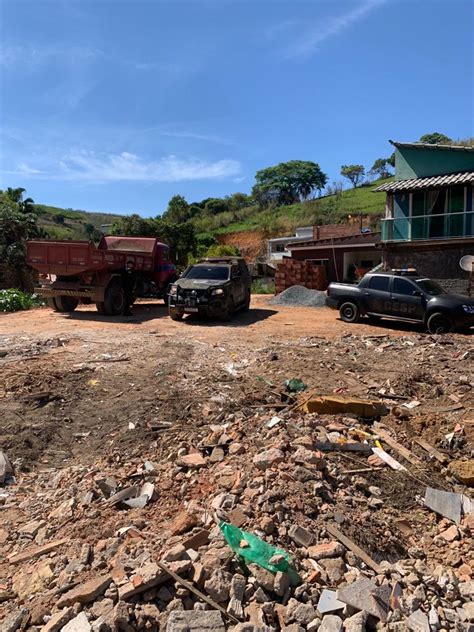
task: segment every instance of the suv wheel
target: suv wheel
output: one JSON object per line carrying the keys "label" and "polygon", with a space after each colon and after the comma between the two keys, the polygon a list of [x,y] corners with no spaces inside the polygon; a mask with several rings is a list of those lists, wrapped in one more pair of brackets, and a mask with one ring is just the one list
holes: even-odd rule
{"label": "suv wheel", "polygon": [[250,307],[251,297],[250,289],[247,294],[244,306],[244,311],[248,311]]}
{"label": "suv wheel", "polygon": [[169,314],[170,318],[174,321],[181,321],[183,318],[183,313],[178,312],[175,308],[171,308],[170,306],[169,310]]}
{"label": "suv wheel", "polygon": [[222,319],[225,321],[230,321],[233,315],[235,310],[234,301],[232,297],[229,297],[228,301],[227,306],[223,314]]}
{"label": "suv wheel", "polygon": [[345,322],[352,323],[357,323],[360,319],[360,312],[359,308],[356,303],[350,302],[346,302],[341,305],[339,310],[341,319]]}
{"label": "suv wheel", "polygon": [[450,318],[445,314],[441,312],[435,312],[429,316],[427,323],[428,329],[431,334],[443,334],[448,333],[452,330],[453,326]]}

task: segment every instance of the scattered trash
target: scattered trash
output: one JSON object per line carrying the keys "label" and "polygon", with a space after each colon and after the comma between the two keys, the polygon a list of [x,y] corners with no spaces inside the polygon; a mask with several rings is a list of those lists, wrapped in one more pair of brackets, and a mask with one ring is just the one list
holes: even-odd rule
{"label": "scattered trash", "polygon": [[441,515],[459,525],[461,521],[461,513],[463,501],[463,495],[457,493],[449,492],[429,487],[427,487],[424,500],[426,506]]}
{"label": "scattered trash", "polygon": [[268,429],[269,428],[272,428],[281,422],[282,420],[281,418],[277,416],[273,416],[267,424]]}
{"label": "scattered trash", "polygon": [[285,381],[286,390],[291,393],[298,393],[303,391],[307,388],[303,381],[299,379],[289,379]]}
{"label": "scattered trash", "polygon": [[331,414],[351,414],[368,419],[388,414],[388,408],[381,402],[370,400],[365,400],[341,396],[319,396],[321,397],[312,398],[304,402],[303,409],[308,413]]}

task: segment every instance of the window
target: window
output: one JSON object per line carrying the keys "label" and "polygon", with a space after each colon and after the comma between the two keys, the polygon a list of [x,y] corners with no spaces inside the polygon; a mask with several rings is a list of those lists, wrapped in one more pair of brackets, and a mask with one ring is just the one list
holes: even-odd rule
{"label": "window", "polygon": [[395,277],[393,285],[393,293],[396,294],[409,295],[413,295],[413,293],[416,289],[412,283],[403,278]]}
{"label": "window", "polygon": [[191,267],[183,277],[188,279],[211,280],[229,280],[229,266],[211,266],[197,265]]}
{"label": "window", "polygon": [[275,253],[276,252],[280,253],[285,252],[285,244],[277,244],[275,249]]}
{"label": "window", "polygon": [[387,292],[389,291],[390,277],[388,276],[373,276],[370,280],[370,286],[369,284],[370,289]]}

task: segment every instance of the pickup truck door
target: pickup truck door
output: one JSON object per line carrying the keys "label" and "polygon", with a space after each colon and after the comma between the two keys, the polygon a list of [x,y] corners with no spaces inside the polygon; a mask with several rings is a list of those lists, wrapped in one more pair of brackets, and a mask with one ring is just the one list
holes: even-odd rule
{"label": "pickup truck door", "polygon": [[389,314],[391,307],[390,284],[391,278],[389,275],[372,275],[369,280],[369,284],[362,289],[363,310],[368,313],[381,314]]}
{"label": "pickup truck door", "polygon": [[423,294],[419,288],[413,282],[406,278],[400,277],[394,277],[393,280],[391,296],[391,315],[402,318],[406,318],[414,320],[423,321],[425,309],[425,299]]}

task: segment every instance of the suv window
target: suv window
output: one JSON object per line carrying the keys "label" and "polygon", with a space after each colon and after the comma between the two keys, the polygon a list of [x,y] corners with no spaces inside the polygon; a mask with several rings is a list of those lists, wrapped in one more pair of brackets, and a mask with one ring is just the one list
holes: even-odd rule
{"label": "suv window", "polygon": [[184,276],[189,279],[217,280],[229,280],[229,266],[208,266],[200,265],[198,266],[192,266]]}
{"label": "suv window", "polygon": [[370,283],[369,285],[370,289],[388,292],[389,291],[390,277],[388,276],[374,276],[370,278]]}
{"label": "suv window", "polygon": [[392,292],[395,294],[412,295],[416,288],[415,289],[414,285],[405,279],[396,277],[394,279]]}

